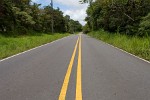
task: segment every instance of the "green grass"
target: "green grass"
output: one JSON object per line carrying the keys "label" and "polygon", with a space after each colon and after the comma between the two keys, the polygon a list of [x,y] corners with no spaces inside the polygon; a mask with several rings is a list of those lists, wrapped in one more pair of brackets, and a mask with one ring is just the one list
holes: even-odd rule
{"label": "green grass", "polygon": [[0,59],[2,59],[18,53],[35,47],[43,44],[48,43],[50,42],[58,39],[69,35],[70,34],[61,34],[57,33],[52,35],[48,34],[39,34],[23,36],[15,37],[10,36],[12,37],[4,36],[0,35]]}
{"label": "green grass", "polygon": [[150,37],[145,37],[141,38],[136,36],[135,37],[131,37],[126,35],[117,34],[117,33],[115,34],[109,33],[102,30],[99,31],[87,33],[91,36],[101,40],[117,47],[122,49],[135,55],[150,61]]}

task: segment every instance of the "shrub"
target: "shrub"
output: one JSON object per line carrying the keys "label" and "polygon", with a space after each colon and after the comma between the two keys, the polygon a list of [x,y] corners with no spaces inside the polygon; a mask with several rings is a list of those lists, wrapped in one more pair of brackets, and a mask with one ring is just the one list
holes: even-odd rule
{"label": "shrub", "polygon": [[139,35],[144,36],[148,36],[149,35],[150,37],[150,12],[147,16],[143,17],[141,22],[140,25],[139,31]]}

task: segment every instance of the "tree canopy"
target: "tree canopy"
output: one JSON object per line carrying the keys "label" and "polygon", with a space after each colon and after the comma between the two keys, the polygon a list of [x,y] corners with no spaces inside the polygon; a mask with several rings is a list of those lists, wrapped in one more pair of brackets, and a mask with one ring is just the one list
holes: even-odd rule
{"label": "tree canopy", "polygon": [[11,32],[19,34],[25,34],[30,30],[41,32],[51,32],[52,18],[53,16],[54,26],[54,32],[69,32],[73,33],[75,31],[80,31],[82,27],[82,25],[78,22],[71,19],[69,15],[65,16],[64,16],[62,11],[58,8],[57,9],[53,9],[50,5],[44,6],[46,7],[41,7],[41,4],[33,3],[31,3],[31,0],[1,0],[0,3],[0,33],[6,34],[7,33]]}
{"label": "tree canopy", "polygon": [[148,18],[150,11],[150,0],[97,0],[93,2],[92,0],[82,0],[82,2],[89,2],[90,4],[87,10],[87,15],[88,15],[85,20],[87,23],[86,28],[88,25],[89,30],[97,30],[101,28],[102,28],[107,31],[113,32],[117,32],[124,33],[130,35],[137,35],[144,36],[148,34],[150,35],[150,31],[149,33],[150,28],[149,27],[150,23],[149,16]]}

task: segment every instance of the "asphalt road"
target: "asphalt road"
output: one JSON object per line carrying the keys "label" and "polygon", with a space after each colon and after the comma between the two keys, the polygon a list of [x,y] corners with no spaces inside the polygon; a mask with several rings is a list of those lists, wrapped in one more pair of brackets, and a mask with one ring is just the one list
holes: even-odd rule
{"label": "asphalt road", "polygon": [[5,60],[0,61],[0,100],[76,100],[137,100],[150,100],[150,64],[130,55],[112,47],[100,41],[83,34],[81,35],[72,35],[57,41],[35,49],[27,52]]}

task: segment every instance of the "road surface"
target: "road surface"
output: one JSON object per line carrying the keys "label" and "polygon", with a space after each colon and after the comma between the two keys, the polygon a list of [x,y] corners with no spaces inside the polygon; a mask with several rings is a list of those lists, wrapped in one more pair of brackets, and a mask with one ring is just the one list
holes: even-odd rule
{"label": "road surface", "polygon": [[150,100],[150,64],[130,55],[112,47],[100,41],[83,34],[78,35],[73,35],[35,49],[2,61],[0,61],[0,100]]}

